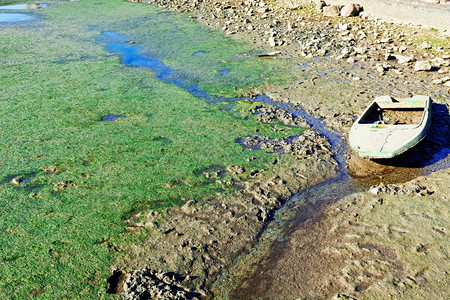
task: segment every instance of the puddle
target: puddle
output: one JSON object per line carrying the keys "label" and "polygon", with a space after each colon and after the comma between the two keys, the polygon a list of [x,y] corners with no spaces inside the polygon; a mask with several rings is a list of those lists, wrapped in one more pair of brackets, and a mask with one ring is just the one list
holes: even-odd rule
{"label": "puddle", "polygon": [[15,23],[28,21],[32,19],[33,18],[29,15],[21,13],[0,13],[0,23]]}
{"label": "puddle", "polygon": [[115,121],[120,118],[126,118],[126,114],[114,115],[116,114],[110,114],[106,116],[100,121],[105,122],[110,122]]}
{"label": "puddle", "polygon": [[[30,15],[23,13],[0,13],[0,23],[16,23],[25,22],[31,20],[33,17]],[[35,3],[33,4],[19,4],[0,6],[0,11],[3,10],[13,11],[20,10],[32,10],[37,9],[44,8],[49,6],[49,4],[41,4]]]}
{"label": "puddle", "polygon": [[49,6],[49,4],[42,4],[34,3],[32,4],[18,4],[10,5],[0,6],[0,10],[23,10],[36,9],[45,8]]}

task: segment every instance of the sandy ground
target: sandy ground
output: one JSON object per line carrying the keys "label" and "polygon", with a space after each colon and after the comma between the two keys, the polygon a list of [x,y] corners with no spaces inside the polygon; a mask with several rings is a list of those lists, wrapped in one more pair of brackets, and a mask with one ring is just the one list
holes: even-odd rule
{"label": "sandy ground", "polygon": [[[320,146],[305,156],[301,149],[292,155],[295,162],[287,165],[277,164],[273,173],[256,172],[251,180],[241,181],[239,166],[229,166],[227,170],[235,175],[232,184],[238,188],[237,196],[226,199],[219,195],[213,203],[201,203],[191,200],[181,207],[162,212],[142,213],[130,218],[128,230],[137,234],[144,229],[152,231],[152,239],[124,249],[130,255],[112,267],[111,292],[121,293],[127,299],[146,297],[183,299],[212,297],[236,299],[261,298],[291,299],[300,298],[317,299],[388,298],[416,298],[441,299],[448,298],[448,198],[450,176],[447,170],[433,173],[429,176],[416,178],[421,173],[420,168],[381,164],[349,156],[348,163],[351,172],[358,177],[382,178],[387,173],[399,174],[397,181],[413,181],[395,186],[383,186],[350,196],[317,209],[313,206],[300,208],[302,222],[279,227],[275,233],[264,230],[273,219],[273,213],[295,193],[336,175],[337,165],[326,141],[312,134],[309,142]],[[191,15],[206,26],[222,30],[233,38],[250,42],[268,52],[279,51],[279,57],[292,58],[305,62],[292,71],[293,84],[286,86],[263,86],[252,92],[270,96],[273,100],[298,105],[314,116],[324,118],[328,125],[346,135],[356,115],[376,96],[383,94],[405,97],[415,94],[430,93],[435,103],[434,109],[440,116],[434,128],[433,139],[421,147],[413,157],[424,160],[449,145],[448,88],[442,79],[449,75],[448,46],[415,45],[409,40],[410,28],[359,18],[326,18],[308,5],[293,11],[283,7],[283,1],[267,4],[257,1],[194,1],[191,6],[181,1],[148,0],[148,3]],[[431,72],[414,71],[415,61],[428,60],[435,64]],[[417,27],[413,36],[432,35],[437,40],[442,38],[441,33]],[[307,43],[312,40],[312,45],[323,44],[322,49],[313,49]],[[413,60],[402,61],[403,56],[413,56]],[[213,284],[219,274],[221,279]]]}

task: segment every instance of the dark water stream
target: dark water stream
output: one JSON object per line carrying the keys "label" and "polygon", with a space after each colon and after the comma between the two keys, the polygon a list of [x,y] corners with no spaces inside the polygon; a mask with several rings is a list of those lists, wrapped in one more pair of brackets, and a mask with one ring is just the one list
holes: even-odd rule
{"label": "dark water stream", "polygon": [[[266,96],[260,96],[253,98],[237,98],[233,99],[213,96],[200,89],[198,85],[189,83],[188,78],[184,78],[175,70],[156,59],[142,55],[138,46],[129,43],[127,38],[112,31],[103,32],[103,38],[102,42],[107,44],[107,48],[110,52],[120,55],[123,65],[150,68],[157,78],[167,83],[173,84],[189,92],[196,97],[212,103],[227,102],[232,102],[243,99],[269,104],[288,111],[296,117],[301,117],[305,119],[313,130],[326,137],[332,146],[332,150],[336,152],[335,158],[339,165],[337,176],[308,188],[293,196],[286,203],[276,214],[276,218],[265,228],[270,231],[278,226],[281,220],[287,221],[284,226],[283,236],[276,239],[282,241],[299,226],[307,220],[311,213],[318,210],[327,203],[336,201],[346,196],[366,189],[370,186],[382,182],[386,184],[391,183],[405,182],[421,175],[425,175],[440,169],[445,169],[450,167],[448,139],[448,111],[444,105],[435,104],[433,108],[434,120],[427,139],[412,151],[395,160],[380,162],[381,166],[386,165],[389,171],[380,178],[360,179],[352,178],[346,167],[346,158],[349,152],[346,140],[342,134],[328,128],[323,120],[310,116],[303,110],[293,105],[275,102]],[[271,259],[276,260],[278,253],[270,253],[267,258],[267,264],[270,265]],[[288,219],[282,217],[284,215],[291,215]],[[296,214],[286,213],[298,210]],[[246,291],[251,294],[251,290]]]}

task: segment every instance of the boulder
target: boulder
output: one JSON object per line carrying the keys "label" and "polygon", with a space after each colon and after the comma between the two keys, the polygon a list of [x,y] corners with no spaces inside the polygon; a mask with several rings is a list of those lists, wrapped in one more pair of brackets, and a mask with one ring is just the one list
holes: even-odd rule
{"label": "boulder", "polygon": [[433,66],[432,65],[431,61],[427,60],[423,61],[417,61],[414,67],[414,71],[431,71]]}
{"label": "boulder", "polygon": [[343,17],[347,17],[358,16],[361,11],[362,7],[358,4],[348,4],[343,6],[340,12],[340,15]]}
{"label": "boulder", "polygon": [[342,5],[330,5],[332,6],[327,6],[323,7],[323,15],[327,17],[336,17],[340,15],[340,11],[342,7]]}

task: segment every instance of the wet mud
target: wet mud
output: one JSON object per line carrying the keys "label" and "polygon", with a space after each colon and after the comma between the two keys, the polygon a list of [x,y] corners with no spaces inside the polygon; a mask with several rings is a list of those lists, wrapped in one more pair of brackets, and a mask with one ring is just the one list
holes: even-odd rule
{"label": "wet mud", "polygon": [[[153,58],[141,55],[138,46],[128,43],[128,39],[113,32],[103,32],[105,39],[100,42],[107,43],[108,50],[121,56],[122,63],[130,66],[151,68],[159,79],[182,88],[198,98],[213,104],[226,102],[233,103],[243,100],[264,104],[265,110],[257,112],[262,116],[266,115],[267,123],[277,120],[288,125],[306,125],[321,133],[310,130],[302,135],[284,140],[284,153],[293,155],[302,160],[301,164],[289,166],[276,166],[284,172],[278,172],[271,178],[264,177],[257,170],[250,172],[253,178],[249,181],[241,182],[238,177],[243,171],[239,166],[212,166],[208,169],[197,171],[208,179],[221,179],[226,172],[236,178],[234,184],[238,189],[239,197],[231,199],[224,199],[210,203],[197,203],[191,200],[179,209],[175,208],[168,211],[167,215],[153,212],[146,215],[139,214],[129,219],[129,231],[135,231],[144,228],[155,230],[152,241],[145,241],[146,245],[138,249],[131,249],[137,259],[127,262],[127,266],[118,266],[117,270],[132,270],[116,284],[125,287],[123,294],[125,298],[133,293],[134,287],[145,290],[150,288],[143,282],[154,282],[149,278],[138,278],[147,274],[142,266],[150,266],[154,269],[171,270],[178,274],[188,272],[191,276],[182,283],[189,291],[209,296],[207,288],[213,281],[218,272],[231,264],[232,260],[242,252],[251,248],[261,229],[275,208],[279,207],[289,196],[310,184],[317,183],[333,175],[338,165],[333,158],[334,152],[343,142],[343,138],[337,133],[327,128],[323,121],[310,116],[300,108],[289,104],[275,102],[266,96],[257,96],[238,98],[217,97],[210,95],[178,74],[174,69]],[[276,142],[272,139],[272,151],[277,152]],[[160,228],[158,218],[167,219]],[[176,252],[170,251],[174,247],[178,247]],[[133,271],[140,276],[132,276]],[[329,139],[337,142],[330,144]]]}
{"label": "wet mud", "polygon": [[[303,244],[305,237],[318,240],[315,229],[321,227],[322,208],[347,196],[381,183],[393,183],[404,182],[423,174],[449,166],[447,145],[448,111],[445,105],[436,104],[432,107],[435,118],[428,137],[415,149],[404,154],[400,159],[388,161],[377,161],[363,160],[349,152],[344,133],[329,128],[323,120],[310,115],[298,105],[276,102],[266,95],[232,99],[210,95],[180,76],[177,71],[155,59],[141,55],[138,47],[127,42],[127,38],[114,32],[104,32],[108,50],[121,56],[122,63],[130,66],[151,68],[155,73],[157,78],[185,89],[195,96],[212,104],[222,102],[233,102],[244,100],[262,103],[265,107],[254,110],[260,121],[270,122],[276,119],[291,125],[305,123],[310,129],[309,134],[288,138],[284,140],[269,139],[262,136],[247,137],[237,141],[248,149],[264,149],[280,153],[292,154],[300,158],[317,157],[319,161],[331,162],[332,167],[316,183],[298,184],[295,189],[289,189],[273,199],[276,189],[272,186],[266,191],[248,184],[242,188],[247,196],[251,195],[249,203],[229,216],[234,220],[225,226],[215,223],[232,209],[228,204],[220,209],[214,204],[200,206],[194,202],[178,211],[171,211],[170,219],[177,222],[161,231],[161,240],[157,237],[146,247],[151,249],[158,244],[158,251],[138,250],[139,257],[159,256],[163,263],[154,260],[146,263],[154,268],[176,270],[180,274],[189,270],[189,274],[204,274],[191,278],[183,283],[190,291],[209,297],[208,287],[212,284],[215,275],[225,268],[237,255],[248,252],[263,228],[265,233],[279,230],[273,242],[261,260],[257,261],[255,270],[249,272],[228,292],[231,298],[241,298],[250,295],[260,298],[279,295],[292,288],[295,281],[287,265],[294,264],[290,259],[280,262],[291,254],[286,247],[286,243],[300,236]],[[322,274],[313,272],[325,263],[336,270],[342,267],[338,259],[328,260],[313,251],[315,245],[300,254],[305,256],[297,261],[312,260],[307,273],[312,281]],[[192,234],[197,235],[204,225],[199,223],[197,228],[179,228],[180,224],[191,223],[195,221],[205,221],[212,227],[208,230],[211,238],[223,235],[232,241],[229,245],[214,239],[211,245],[198,246],[196,240],[200,242],[202,238],[192,238]],[[133,287],[144,288],[136,282],[153,282],[149,280],[129,277],[120,283],[131,288],[122,293],[127,298]],[[221,178],[225,168],[212,166],[210,170],[200,171],[207,177]],[[172,247],[178,244],[180,248],[174,256],[161,253],[167,247]],[[148,215],[144,227],[155,227],[154,217]],[[311,172],[297,172],[297,180],[307,179]],[[279,207],[290,194],[296,194],[272,216],[274,209]],[[235,236],[230,232],[242,232],[245,227],[248,233],[242,236]],[[139,261],[128,263],[127,270],[132,266],[143,266]],[[288,180],[281,180],[282,185],[295,182],[290,176]],[[336,282],[330,291],[330,295],[339,289]],[[365,289],[371,282],[358,285],[359,290]],[[317,169],[314,173],[320,172],[317,162],[310,165]],[[143,276],[147,273],[138,268],[133,268]],[[336,177],[330,176],[333,169],[338,169]],[[258,210],[253,219],[248,212]],[[273,220],[267,225],[256,223]],[[286,282],[281,283],[275,278],[282,278]],[[240,215],[247,217],[236,222]],[[209,216],[211,209],[217,213]],[[322,236],[324,243],[330,240]],[[156,288],[149,283],[148,289]],[[313,138],[307,142],[311,133]],[[257,180],[256,185],[262,184]]]}

